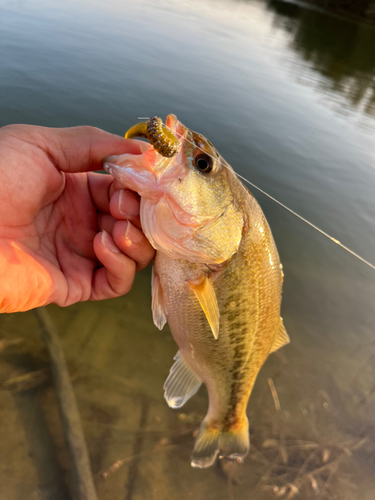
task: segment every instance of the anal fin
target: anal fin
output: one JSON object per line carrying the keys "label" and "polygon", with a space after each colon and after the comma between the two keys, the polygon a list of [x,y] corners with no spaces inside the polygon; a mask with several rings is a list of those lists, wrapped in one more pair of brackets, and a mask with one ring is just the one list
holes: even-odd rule
{"label": "anal fin", "polygon": [[270,353],[274,352],[283,346],[289,343],[290,339],[285,329],[282,318],[280,318],[280,322],[279,329],[276,335],[274,342],[270,351]]}
{"label": "anal fin", "polygon": [[196,280],[191,280],[187,282],[190,288],[194,293],[199,302],[206,317],[215,339],[217,339],[219,334],[219,324],[220,316],[219,309],[215,292],[211,282],[207,276],[203,274],[203,277]]}
{"label": "anal fin", "polygon": [[185,362],[179,350],[174,358],[175,362],[172,367],[164,385],[164,396],[168,404],[172,408],[179,408],[183,406],[189,398],[193,396],[198,390],[201,384],[201,380],[197,376]]}
{"label": "anal fin", "polygon": [[163,328],[167,321],[166,313],[165,312],[163,294],[159,278],[155,271],[154,265],[152,271],[152,312],[154,324],[161,330]]}

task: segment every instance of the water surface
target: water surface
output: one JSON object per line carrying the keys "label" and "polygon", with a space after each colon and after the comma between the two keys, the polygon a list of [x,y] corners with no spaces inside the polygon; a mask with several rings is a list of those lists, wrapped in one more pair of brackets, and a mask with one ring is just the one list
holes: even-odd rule
{"label": "water surface", "polygon": [[[176,114],[183,123],[207,136],[236,171],[370,261],[375,262],[375,51],[375,28],[296,4],[277,1],[126,1],[0,1],[0,126],[20,122],[54,127],[90,124],[121,135],[142,116]],[[202,471],[190,469],[189,456],[196,431],[208,405],[204,388],[180,411],[173,411],[164,403],[162,387],[177,349],[167,328],[158,333],[150,317],[150,270],[140,274],[129,296],[97,304],[79,304],[66,309],[49,308],[62,336],[77,395],[100,499],[166,499],[179,498],[247,500],[289,497],[298,488],[303,498],[373,499],[374,443],[375,273],[263,195],[253,190],[272,227],[285,273],[282,315],[292,343],[270,357],[260,374],[249,405],[252,448],[243,468],[220,467]],[[0,391],[0,491],[5,499],[70,500],[68,462],[53,385],[46,374],[45,381],[29,392]],[[49,366],[32,312],[0,317],[0,339],[22,339],[0,352],[0,381]],[[276,411],[268,381],[272,378],[282,410]],[[122,459],[117,470],[103,480],[100,474]]]}

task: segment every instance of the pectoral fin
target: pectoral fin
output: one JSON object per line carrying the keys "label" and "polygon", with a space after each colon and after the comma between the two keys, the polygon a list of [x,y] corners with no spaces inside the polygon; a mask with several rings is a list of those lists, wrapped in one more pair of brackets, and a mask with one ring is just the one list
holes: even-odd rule
{"label": "pectoral fin", "polygon": [[220,316],[219,309],[215,292],[213,288],[212,284],[205,274],[200,280],[188,281],[188,284],[190,288],[194,293],[197,298],[202,309],[206,317],[215,339],[217,339],[219,334],[219,320]]}
{"label": "pectoral fin", "polygon": [[167,321],[166,313],[165,312],[163,294],[158,275],[155,272],[154,265],[152,271],[152,312],[154,324],[161,330],[163,328]]}
{"label": "pectoral fin", "polygon": [[270,353],[274,352],[283,346],[289,343],[290,339],[284,327],[282,318],[280,318],[280,324],[278,332],[275,338],[274,343],[271,349]]}

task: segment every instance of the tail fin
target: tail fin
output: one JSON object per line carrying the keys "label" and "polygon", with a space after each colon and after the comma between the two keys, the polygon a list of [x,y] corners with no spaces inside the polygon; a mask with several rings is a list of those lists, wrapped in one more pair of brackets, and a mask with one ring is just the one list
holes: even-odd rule
{"label": "tail fin", "polygon": [[243,459],[248,453],[250,445],[248,423],[246,416],[241,425],[232,426],[228,431],[221,432],[217,428],[211,427],[207,422],[203,421],[198,435],[196,440],[191,458],[191,466],[199,468],[205,468],[213,465],[218,455],[231,459]]}

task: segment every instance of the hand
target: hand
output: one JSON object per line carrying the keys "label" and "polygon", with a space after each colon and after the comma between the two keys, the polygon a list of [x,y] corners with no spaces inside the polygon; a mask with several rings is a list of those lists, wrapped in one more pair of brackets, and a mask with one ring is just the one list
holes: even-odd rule
{"label": "hand", "polygon": [[12,125],[0,129],[0,312],[24,311],[51,303],[66,306],[80,301],[105,299],[122,295],[130,291],[136,271],[146,267],[154,255],[154,251],[140,229],[139,208],[139,198],[137,194],[117,187],[110,176],[89,171],[102,170],[102,159],[109,155],[128,153],[140,153],[138,141],[124,139],[92,127],[80,127],[64,129],[53,129],[23,125]]}

